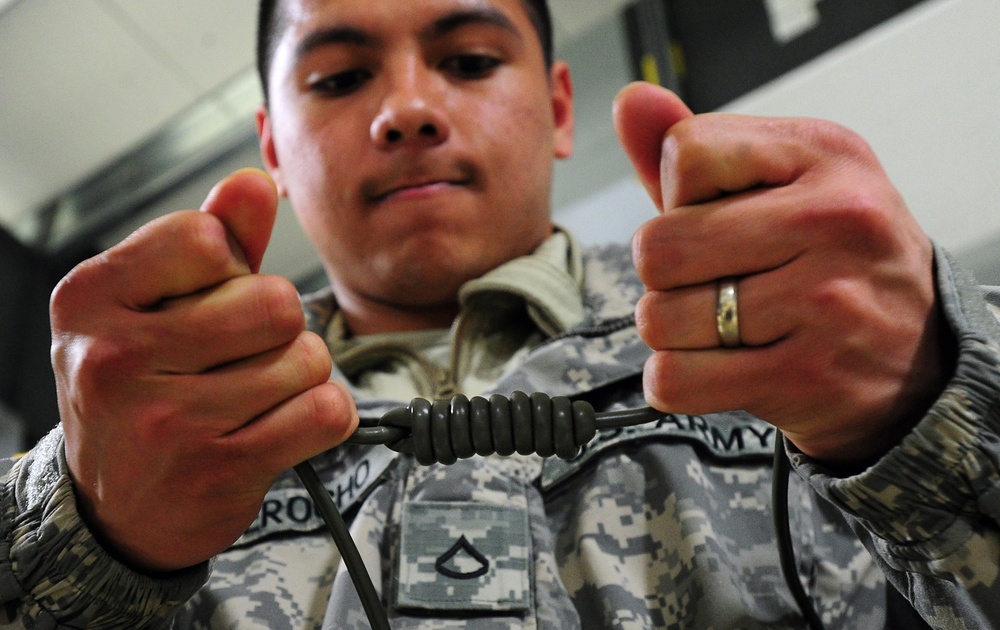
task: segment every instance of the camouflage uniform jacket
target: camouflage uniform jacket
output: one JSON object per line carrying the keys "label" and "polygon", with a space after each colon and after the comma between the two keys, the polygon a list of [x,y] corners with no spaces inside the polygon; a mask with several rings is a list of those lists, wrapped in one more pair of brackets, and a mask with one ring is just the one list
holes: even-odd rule
{"label": "camouflage uniform jacket", "polygon": [[[313,462],[347,520],[395,628],[801,628],[804,624],[778,569],[769,498],[774,428],[745,413],[667,417],[654,426],[602,432],[572,461],[527,456],[474,458],[449,466],[422,466],[383,447],[341,446]],[[899,446],[863,474],[840,480],[793,451],[790,517],[799,574],[827,628],[885,628],[886,574],[936,628],[984,628],[999,624],[1000,518],[1000,335],[996,322],[1000,293],[983,294],[939,253],[938,277],[945,310],[958,344],[957,372],[936,404]],[[161,580],[133,573],[102,551],[76,514],[58,430],[11,468],[0,491],[0,627],[368,628],[352,585],[305,492],[291,474],[277,481],[253,527],[232,548],[214,561],[207,586],[207,565]],[[599,409],[641,406],[640,370],[648,353],[629,317],[642,290],[623,248],[590,252],[586,259],[586,323],[532,351],[519,368],[495,384],[496,392],[537,391],[589,400]],[[400,401],[358,400],[362,417],[376,417]],[[321,302],[307,309],[318,328],[329,314]]]}

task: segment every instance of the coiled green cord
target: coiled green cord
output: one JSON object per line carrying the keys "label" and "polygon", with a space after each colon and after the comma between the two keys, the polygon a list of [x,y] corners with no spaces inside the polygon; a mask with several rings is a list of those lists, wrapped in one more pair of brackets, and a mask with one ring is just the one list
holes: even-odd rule
{"label": "coiled green cord", "polygon": [[571,401],[565,397],[550,397],[546,394],[515,392],[509,398],[496,394],[487,399],[477,396],[470,399],[462,395],[432,402],[420,398],[414,399],[408,407],[394,409],[383,416],[376,427],[360,427],[347,442],[354,444],[383,444],[398,452],[413,453],[421,465],[436,463],[451,465],[459,459],[497,454],[503,456],[537,454],[543,457],[558,456],[567,460],[577,456],[582,446],[590,442],[598,430],[638,425],[661,419],[664,413],[648,408],[597,413],[586,401]]}

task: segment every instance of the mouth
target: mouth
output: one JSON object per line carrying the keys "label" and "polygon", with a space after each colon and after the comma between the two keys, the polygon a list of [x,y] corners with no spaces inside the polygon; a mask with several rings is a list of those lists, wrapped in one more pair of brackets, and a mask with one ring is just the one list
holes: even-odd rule
{"label": "mouth", "polygon": [[437,171],[432,170],[403,173],[397,173],[391,176],[366,182],[362,187],[362,192],[368,203],[377,204],[391,200],[412,200],[435,195],[470,186],[474,180],[472,167],[460,165],[454,168]]}
{"label": "mouth", "polygon": [[468,182],[461,180],[451,180],[429,179],[408,183],[400,184],[376,195],[373,199],[376,203],[392,199],[412,199],[431,195],[464,185]]}

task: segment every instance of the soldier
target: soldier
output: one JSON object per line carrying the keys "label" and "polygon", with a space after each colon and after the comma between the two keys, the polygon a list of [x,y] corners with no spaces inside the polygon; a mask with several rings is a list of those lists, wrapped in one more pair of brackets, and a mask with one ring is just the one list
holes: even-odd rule
{"label": "soldier", "polygon": [[[692,114],[674,95],[649,85],[629,86],[614,103],[618,135],[661,214],[640,229],[631,252],[619,247],[585,250],[548,215],[552,161],[572,153],[572,87],[568,66],[551,58],[551,32],[544,0],[278,0],[262,2],[258,60],[267,101],[258,114],[261,150],[268,173],[240,171],[218,184],[201,209],[168,215],[70,273],[52,296],[53,351],[63,425],[25,457],[3,465],[0,594],[4,627],[363,628],[368,622],[310,500],[287,469],[309,457],[344,513],[394,628],[803,627],[803,612],[782,580],[770,520],[771,451],[781,439],[798,471],[788,492],[797,570],[824,625],[831,628],[891,627],[890,594],[901,591],[930,624],[941,627],[987,627],[1000,621],[996,598],[1000,502],[996,492],[1000,355],[996,290],[987,298],[925,237],[866,145],[848,130],[818,121]],[[419,397],[518,391],[570,396],[607,411],[650,403],[666,414],[651,426],[602,432],[570,461],[528,454],[482,457],[425,466],[383,447],[342,444],[360,422]],[[280,196],[288,197],[323,261],[331,287],[301,303],[288,281],[257,274]]]}

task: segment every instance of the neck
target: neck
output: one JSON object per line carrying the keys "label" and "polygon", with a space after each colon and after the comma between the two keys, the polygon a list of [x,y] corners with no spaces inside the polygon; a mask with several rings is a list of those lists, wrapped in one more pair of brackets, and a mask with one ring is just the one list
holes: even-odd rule
{"label": "neck", "polygon": [[390,304],[348,293],[343,295],[335,289],[335,295],[345,323],[351,334],[356,336],[383,333],[449,328],[460,311],[457,301],[441,305],[415,306]]}

